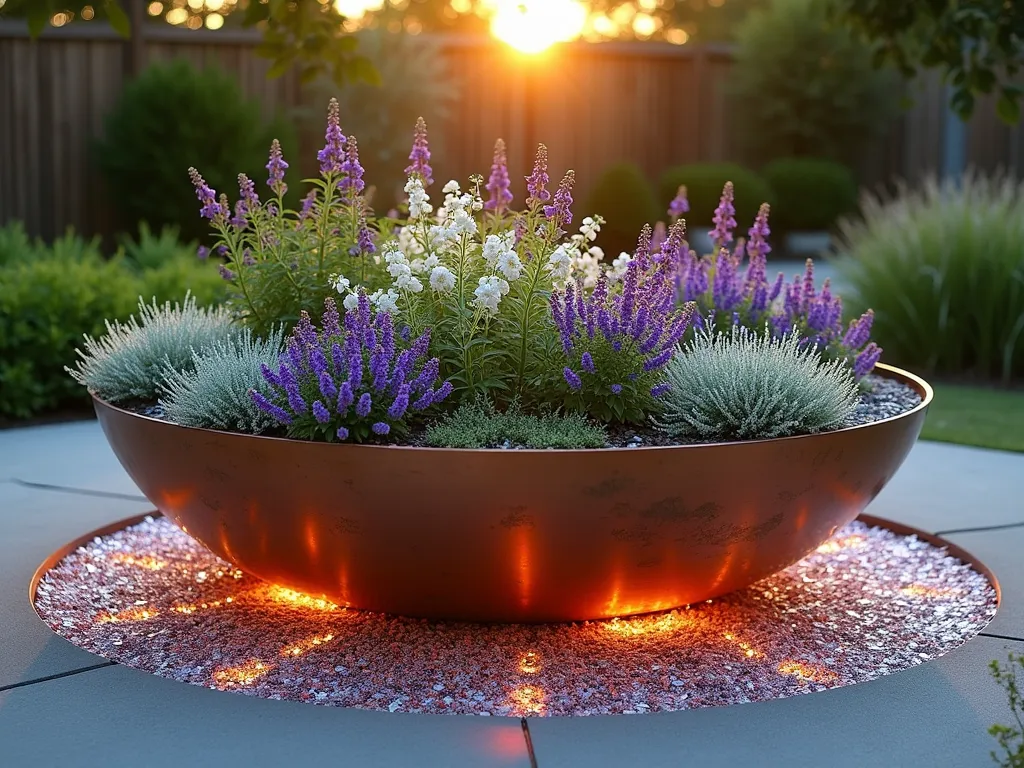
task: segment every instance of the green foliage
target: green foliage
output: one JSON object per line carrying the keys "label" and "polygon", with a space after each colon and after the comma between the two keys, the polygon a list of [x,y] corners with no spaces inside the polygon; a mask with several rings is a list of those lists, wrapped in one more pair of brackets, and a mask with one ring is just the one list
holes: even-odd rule
{"label": "green foliage", "polygon": [[462,405],[454,412],[429,427],[426,434],[427,445],[448,448],[500,448],[504,446],[535,449],[567,449],[600,448],[607,444],[607,435],[601,427],[576,414],[543,413],[539,414],[524,413],[515,401],[504,412],[498,411],[491,402],[476,400]]}
{"label": "green foliage", "polygon": [[874,69],[871,50],[846,29],[828,24],[829,0],[775,0],[769,7],[751,12],[738,30],[735,62],[730,74],[736,113],[743,116],[733,124],[750,159],[758,164],[780,157],[818,157],[855,162],[897,113],[900,96],[890,73]]}
{"label": "green foliage", "polygon": [[667,369],[668,392],[663,399],[664,412],[658,419],[658,426],[672,438],[699,441],[765,439],[818,432],[839,427],[858,405],[859,388],[844,360],[823,361],[815,347],[801,344],[799,335],[791,334],[775,339],[768,330],[760,336],[740,327],[734,327],[729,334],[701,332],[683,349],[678,351]]}
{"label": "green foliage", "polygon": [[109,402],[157,399],[166,368],[181,371],[192,370],[194,351],[201,352],[214,343],[228,339],[233,332],[227,311],[222,308],[198,308],[194,298],[187,294],[183,305],[166,303],[162,306],[139,301],[139,320],[133,314],[126,324],[106,321],[106,334],[98,338],[86,336],[84,348],[76,350],[81,359],[74,368],[66,368],[73,378],[98,396]]}
{"label": "green foliage", "polygon": [[293,130],[283,121],[266,122],[262,117],[259,103],[246,99],[234,77],[215,69],[196,70],[186,60],[176,60],[152,65],[124,87],[117,105],[107,114],[104,136],[96,147],[96,158],[111,198],[129,229],[143,221],[156,228],[168,225],[181,226],[183,238],[199,238],[204,229],[196,216],[196,199],[188,177],[188,167],[201,164],[209,182],[219,190],[234,188],[238,172],[246,172],[254,179],[265,179],[266,153],[272,138],[278,137],[286,148],[296,146]]}
{"label": "green foliage", "polygon": [[736,219],[743,232],[752,223],[762,202],[773,204],[775,199],[774,192],[760,175],[740,165],[729,163],[701,163],[669,167],[662,173],[659,183],[659,194],[662,208],[666,209],[681,185],[686,185],[690,211],[685,217],[689,227],[710,226],[725,183],[732,180],[736,191]]}
{"label": "green foliage", "polygon": [[[332,80],[321,81],[315,91],[318,96],[313,103],[325,103],[332,95],[338,98],[345,132],[358,137],[360,156],[372,175],[376,189],[373,203],[381,212],[405,197],[401,190],[406,181],[404,170],[409,163],[411,128],[422,115],[429,125],[440,124],[450,117],[459,94],[442,42],[436,38],[389,32],[378,28],[357,32],[360,49],[380,75],[378,83],[360,82],[350,83],[340,88]],[[444,157],[443,137],[435,134],[430,142],[434,163]],[[312,133],[320,133],[321,114],[318,109],[315,114],[316,130]]]}
{"label": "green foliage", "polygon": [[1002,754],[991,753],[992,759],[1002,768],[1024,768],[1024,698],[1018,686],[1016,666],[1024,669],[1024,655],[1011,653],[1008,656],[1008,663],[1005,667],[994,660],[989,665],[992,676],[1007,693],[1009,706],[1016,725],[1009,726],[994,724],[989,729],[989,733],[997,739]]}
{"label": "green foliage", "polygon": [[867,194],[861,201],[863,219],[842,222],[837,262],[849,287],[843,295],[854,309],[870,306],[875,310],[874,336],[892,362],[928,372],[996,378],[1006,385],[1024,374],[1024,184],[1006,177],[988,178],[971,173],[958,183],[929,180],[916,190],[901,188],[891,200]]}
{"label": "green foliage", "polygon": [[184,426],[237,431],[250,434],[261,434],[276,424],[274,419],[255,405],[249,393],[252,389],[268,397],[271,388],[261,373],[261,365],[276,367],[283,342],[283,329],[274,330],[266,340],[255,337],[250,329],[246,328],[235,336],[215,342],[201,351],[192,350],[192,366],[182,370],[169,366],[165,368],[161,400],[166,416],[170,421]]}
{"label": "green foliage", "polygon": [[166,262],[155,268],[142,271],[139,277],[138,294],[148,300],[155,298],[165,301],[170,297],[182,297],[186,290],[190,291],[199,306],[210,306],[224,303],[227,293],[227,285],[211,264],[200,262],[192,258],[186,259],[179,258]]}
{"label": "green foliage", "polygon": [[886,0],[835,0],[834,17],[839,24],[853,27],[874,45],[876,61],[893,63],[909,78],[921,69],[938,68],[953,88],[952,107],[966,120],[973,113],[976,96],[998,92],[997,113],[1006,123],[1016,123],[1019,119],[1021,89],[1014,81],[1024,50],[1024,5],[1018,2],[992,2],[988,0],[959,0],[955,3],[924,0],[903,0],[897,3]]}
{"label": "green foliage", "polygon": [[830,230],[840,218],[856,210],[858,191],[856,180],[850,170],[845,166],[832,161],[810,158],[786,158],[773,161],[762,169],[763,176],[775,194],[775,205],[772,210],[773,228],[778,232],[809,230]]}
{"label": "green foliage", "polygon": [[41,412],[81,402],[81,390],[63,373],[63,367],[74,360],[74,347],[81,339],[82,333],[97,334],[103,330],[103,317],[122,318],[129,314],[138,294],[136,280],[120,261],[65,261],[49,258],[41,258],[0,267],[0,417],[27,418]]}
{"label": "green foliage", "polygon": [[31,261],[37,253],[37,246],[27,234],[21,221],[17,220],[12,220],[0,228],[0,267],[17,262]]}
{"label": "green foliage", "polygon": [[145,221],[139,223],[139,232],[137,240],[127,235],[121,238],[121,247],[129,263],[142,270],[156,268],[166,263],[177,260],[195,261],[198,244],[194,241],[183,243],[179,238],[179,228],[175,226],[166,226],[156,235]]}
{"label": "green foliage", "polygon": [[653,225],[663,215],[650,181],[636,164],[620,163],[605,169],[589,193],[585,207],[586,212],[599,214],[606,220],[597,243],[611,259],[624,252],[632,253],[635,249],[638,235],[645,224]]}

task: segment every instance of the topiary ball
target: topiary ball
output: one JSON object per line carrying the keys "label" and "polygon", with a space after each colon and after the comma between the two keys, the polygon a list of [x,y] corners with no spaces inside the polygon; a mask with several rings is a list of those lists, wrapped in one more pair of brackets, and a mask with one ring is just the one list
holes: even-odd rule
{"label": "topiary ball", "polygon": [[842,216],[855,212],[857,205],[858,188],[853,173],[846,166],[832,161],[812,158],[784,158],[773,161],[764,167],[762,174],[771,187],[775,195],[775,203],[771,211],[773,228],[780,231],[830,230]]}
{"label": "topiary ball", "polygon": [[639,167],[630,163],[622,163],[611,166],[604,171],[588,195],[584,211],[586,215],[598,214],[604,218],[605,222],[596,242],[605,252],[607,260],[611,260],[624,251],[633,253],[639,234],[645,224],[653,224],[662,217],[652,185]]}

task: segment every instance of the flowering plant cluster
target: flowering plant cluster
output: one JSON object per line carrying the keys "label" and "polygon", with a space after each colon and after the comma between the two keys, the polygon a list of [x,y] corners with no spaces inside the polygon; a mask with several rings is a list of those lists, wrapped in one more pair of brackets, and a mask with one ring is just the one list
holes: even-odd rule
{"label": "flowering plant cluster", "polygon": [[270,397],[253,390],[251,396],[256,406],[287,428],[289,436],[309,439],[365,441],[371,434],[381,437],[404,430],[407,414],[424,410],[444,400],[453,390],[449,381],[435,388],[438,376],[438,358],[425,359],[430,341],[429,331],[409,342],[408,328],[397,335],[389,312],[373,312],[366,295],[362,293],[355,306],[345,312],[343,328],[333,298],[326,299],[322,328],[318,331],[304,312],[290,338],[275,370],[263,363],[261,373],[271,388]]}
{"label": "flowering plant cluster", "polygon": [[263,336],[280,323],[294,329],[277,366],[262,366],[263,387],[252,387],[251,400],[292,436],[328,440],[365,440],[405,434],[413,420],[443,402],[512,404],[534,413],[558,408],[603,422],[652,423],[669,391],[666,369],[691,331],[739,325],[780,336],[793,333],[831,358],[845,360],[860,377],[872,368],[880,352],[868,339],[872,317],[869,312],[843,329],[840,304],[827,285],[816,291],[811,266],[791,283],[767,281],[768,207],[763,205],[747,239],[733,244],[736,223],[731,184],[727,184],[714,218],[715,254],[699,256],[688,247],[683,216],[689,209],[684,186],[669,206],[669,226],[644,227],[634,253],[622,253],[608,264],[597,242],[604,220],[595,214],[574,225],[572,170],[553,186],[545,146],[538,147],[523,206],[515,211],[505,143],[496,142],[489,177],[472,176],[465,187],[453,179],[436,192],[426,124],[421,118],[415,126],[402,204],[381,218],[372,211],[355,138],[343,134],[337,102],[331,100],[317,177],[297,212],[284,208],[286,162],[276,141],[267,164],[270,197],[261,201],[250,178],[239,176],[239,198],[232,206],[191,169],[203,216],[210,220],[217,237],[214,250],[225,259],[221,274],[234,285],[234,317]]}

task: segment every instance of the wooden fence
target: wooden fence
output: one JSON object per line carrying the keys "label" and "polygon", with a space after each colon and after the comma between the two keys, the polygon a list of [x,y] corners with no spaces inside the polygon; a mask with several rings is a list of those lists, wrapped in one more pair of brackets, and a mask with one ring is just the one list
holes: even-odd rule
{"label": "wooden fence", "polygon": [[[655,179],[661,167],[678,163],[734,159],[727,129],[728,111],[724,87],[732,61],[726,47],[682,47],[651,43],[571,44],[538,59],[524,58],[487,39],[445,38],[443,47],[459,93],[458,107],[447,125],[433,127],[445,132],[447,153],[439,160],[436,177],[465,179],[474,172],[486,173],[495,137],[506,138],[517,197],[532,159],[532,148],[541,140],[550,148],[553,176],[572,166],[577,171],[579,200],[604,168],[623,159],[636,162]],[[0,21],[0,223],[20,218],[30,232],[50,239],[70,225],[82,233],[111,234],[110,205],[91,157],[91,146],[128,76],[147,62],[181,56],[200,66],[214,62],[237,77],[244,90],[271,110],[306,106],[296,77],[266,79],[268,63],[253,53],[257,38],[247,31],[188,31],[161,25],[147,24],[144,44],[127,44],[103,24],[84,24],[49,30],[38,40],[30,41],[23,24]],[[915,88],[916,105],[891,125],[881,146],[861,171],[862,181],[871,185],[896,176],[912,182],[942,167],[946,123],[945,90],[934,75]],[[1003,167],[1024,174],[1024,130],[998,124],[991,104],[983,101],[966,130],[966,162],[987,170]]]}

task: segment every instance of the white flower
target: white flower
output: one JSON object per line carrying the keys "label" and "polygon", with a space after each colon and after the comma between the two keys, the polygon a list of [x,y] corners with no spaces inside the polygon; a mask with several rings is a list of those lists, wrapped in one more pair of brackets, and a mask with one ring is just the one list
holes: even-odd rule
{"label": "white flower", "polygon": [[456,277],[447,267],[441,266],[435,266],[430,273],[430,287],[436,292],[441,293],[445,293],[454,289],[456,282]]}
{"label": "white flower", "polygon": [[423,284],[418,278],[411,275],[411,274],[399,276],[394,283],[399,290],[406,290],[416,294],[423,290]]}
{"label": "white flower", "polygon": [[402,262],[394,262],[389,264],[388,271],[392,278],[397,280],[402,278],[409,277],[413,274],[409,264]]}
{"label": "white flower", "polygon": [[416,238],[412,228],[410,227],[401,227],[397,232],[398,244],[400,249],[407,254],[416,255],[420,255],[424,253],[424,248]]}
{"label": "white flower", "polygon": [[596,217],[585,217],[578,232],[588,241],[592,242],[596,239],[599,232],[604,221],[600,216]]}
{"label": "white flower", "polygon": [[415,219],[429,214],[433,211],[433,207],[429,203],[429,198],[419,178],[415,177],[410,177],[404,189],[409,197],[409,219]]}
{"label": "white flower", "polygon": [[559,245],[548,259],[547,268],[554,280],[563,281],[569,277],[572,267],[572,258],[564,245]]}
{"label": "white flower", "polygon": [[331,282],[330,284],[338,294],[343,294],[350,288],[350,281],[342,275],[331,275],[329,278]]}
{"label": "white flower", "polygon": [[358,306],[358,295],[355,293],[350,293],[343,299],[343,305],[346,310],[355,310]]}
{"label": "white flower", "polygon": [[447,246],[447,231],[444,226],[436,225],[432,225],[428,231],[429,243],[432,250],[444,250]]}
{"label": "white flower", "polygon": [[483,201],[479,198],[475,198],[472,203],[472,211],[478,211],[482,210],[484,205]]}
{"label": "white flower", "polygon": [[501,298],[508,290],[508,284],[503,280],[495,276],[480,277],[478,286],[474,292],[476,306],[492,315],[497,314]]}
{"label": "white flower", "polygon": [[424,272],[432,271],[435,267],[439,265],[440,261],[439,257],[435,255],[431,254],[423,261]]}
{"label": "white flower", "polygon": [[462,234],[474,235],[477,231],[477,225],[471,214],[463,209],[460,209],[455,212],[452,224],[448,231],[458,236]]}
{"label": "white flower", "polygon": [[425,260],[419,258],[411,261],[409,265],[413,275],[421,275],[428,271],[425,265]]}
{"label": "white flower", "polygon": [[603,259],[605,255],[603,249],[597,246],[592,246],[589,250],[589,255],[598,261]]}
{"label": "white flower", "polygon": [[378,290],[374,295],[376,299],[374,303],[378,312],[384,312],[393,313],[397,312],[397,302],[400,297],[396,290],[392,288],[386,294]]}
{"label": "white flower", "polygon": [[492,234],[487,236],[484,242],[482,253],[483,257],[489,266],[494,267],[498,260],[504,252],[509,250],[501,236]]}
{"label": "white flower", "polygon": [[497,263],[497,269],[507,280],[512,281],[519,279],[523,265],[515,251],[509,250],[499,256]]}
{"label": "white flower", "polygon": [[619,256],[614,259],[611,266],[607,272],[607,275],[610,282],[615,282],[619,280],[624,276],[632,257],[629,253],[621,252]]}
{"label": "white flower", "polygon": [[383,245],[382,252],[384,259],[387,264],[402,263],[408,263],[407,258],[397,244],[398,243],[390,242]]}
{"label": "white flower", "polygon": [[459,194],[460,190],[460,185],[456,180],[452,179],[447,182],[442,189],[442,192],[448,195],[455,195]]}

